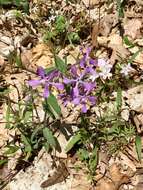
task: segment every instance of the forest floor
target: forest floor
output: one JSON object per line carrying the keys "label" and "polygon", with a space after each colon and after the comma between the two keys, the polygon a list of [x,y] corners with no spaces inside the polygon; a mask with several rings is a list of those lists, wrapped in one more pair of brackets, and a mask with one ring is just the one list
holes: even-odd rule
{"label": "forest floor", "polygon": [[53,190],[143,190],[143,158],[142,154],[143,134],[143,22],[143,0],[137,0],[21,0],[0,0],[0,190],[40,190],[44,189]]}

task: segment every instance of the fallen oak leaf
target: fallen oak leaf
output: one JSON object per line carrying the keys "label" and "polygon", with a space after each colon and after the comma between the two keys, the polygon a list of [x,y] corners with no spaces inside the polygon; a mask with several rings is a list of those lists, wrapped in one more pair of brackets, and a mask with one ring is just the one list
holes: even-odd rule
{"label": "fallen oak leaf", "polygon": [[133,39],[136,39],[141,37],[141,33],[142,21],[138,19],[129,19],[124,21],[126,21],[126,23],[124,23],[124,25],[125,35],[129,36]]}
{"label": "fallen oak leaf", "polygon": [[110,62],[113,66],[117,59],[118,60],[120,61],[122,59],[119,57],[119,54],[122,58],[123,59],[127,59],[125,58],[128,57],[130,53],[123,45],[122,39],[120,35],[118,34],[113,34],[107,39],[109,39],[108,48],[111,48],[112,50],[112,54],[110,58]]}
{"label": "fallen oak leaf", "polygon": [[120,172],[120,168],[121,170],[120,166],[115,163],[116,164],[113,164],[110,168],[109,173],[110,171],[111,178],[117,190],[119,189],[121,185],[126,184],[128,184],[130,181],[129,176],[127,176],[127,175]]}
{"label": "fallen oak leaf", "polygon": [[96,190],[104,190],[102,189],[107,190],[117,190],[114,185],[115,184],[107,179],[103,179],[99,181],[101,182],[98,184],[97,182],[97,185]]}
{"label": "fallen oak leaf", "polygon": [[97,186],[96,190],[119,190],[122,185],[124,184],[128,184],[130,181],[130,180],[129,176],[120,172],[120,168],[117,164],[113,164],[109,169],[109,172],[110,176],[106,177],[108,176],[106,176],[97,182]]}
{"label": "fallen oak leaf", "polygon": [[49,46],[42,43],[40,43],[38,44],[30,50],[28,50],[22,53],[21,56],[22,66],[27,69],[31,71],[35,72],[37,71],[37,67],[40,67],[41,66],[45,68],[52,66],[52,55],[51,50]]}

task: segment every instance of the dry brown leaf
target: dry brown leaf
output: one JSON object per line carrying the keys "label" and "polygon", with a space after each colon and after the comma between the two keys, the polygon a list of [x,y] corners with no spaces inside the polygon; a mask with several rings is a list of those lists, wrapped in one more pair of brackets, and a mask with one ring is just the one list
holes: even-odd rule
{"label": "dry brown leaf", "polygon": [[[133,161],[136,159],[132,158],[134,159],[130,158],[130,157],[128,153],[126,154],[125,154],[121,152],[120,155],[121,159],[120,163],[121,161],[121,164],[128,166],[134,173],[136,170],[136,165],[137,161]],[[134,152],[131,153],[134,154]]]}
{"label": "dry brown leaf", "polygon": [[37,69],[37,67],[41,66],[45,68],[51,66],[52,64],[52,54],[50,50],[50,46],[49,48],[46,44],[41,43],[37,45],[31,50],[28,50],[25,52],[21,54],[21,59],[24,67],[29,68],[27,69],[34,71],[34,73]]}
{"label": "dry brown leaf", "polygon": [[141,68],[139,69],[143,69],[143,52],[139,52],[137,56],[135,57],[134,62]]}
{"label": "dry brown leaf", "polygon": [[136,172],[137,180],[137,184],[134,190],[142,190],[143,188],[143,167],[139,167],[141,168],[138,168]]}
{"label": "dry brown leaf", "polygon": [[97,39],[99,45],[103,46],[107,46],[107,45],[109,41],[108,37],[104,36],[98,36]]}
{"label": "dry brown leaf", "polygon": [[142,125],[143,127],[143,114],[138,114],[140,115],[135,115],[133,119],[137,130],[137,133],[140,134],[143,132]]}
{"label": "dry brown leaf", "polygon": [[97,186],[96,190],[120,190],[118,189],[122,186],[121,185],[129,183],[130,179],[129,180],[129,176],[127,176],[127,175],[120,172],[120,168],[116,163],[114,164],[109,168],[109,172],[110,176],[107,178],[106,176],[100,180],[99,181],[97,184]]}
{"label": "dry brown leaf", "polygon": [[140,38],[141,36],[141,31],[140,30],[142,26],[142,21],[138,19],[133,19],[129,20],[131,19],[125,21],[124,25],[125,35],[127,35],[131,37],[133,39]]}
{"label": "dry brown leaf", "polygon": [[96,190],[117,190],[113,183],[114,182],[112,182],[107,179],[102,179],[101,181],[100,179],[100,184],[97,184]]}
{"label": "dry brown leaf", "polygon": [[4,59],[3,56],[0,55],[0,65],[1,67],[4,63]]}
{"label": "dry brown leaf", "polygon": [[0,72],[4,70],[5,64],[4,58],[0,55]]}
{"label": "dry brown leaf", "polygon": [[30,61],[32,57],[32,53],[31,50],[28,50],[24,52],[21,54],[21,59],[23,67],[27,68],[29,70],[36,72],[37,68],[34,64],[33,66],[32,63]]}
{"label": "dry brown leaf", "polygon": [[[93,7],[94,5],[98,5],[101,2],[101,0],[82,0],[82,1],[85,4],[86,7]],[[103,1],[103,0],[102,1]]]}
{"label": "dry brown leaf", "polygon": [[[4,166],[0,166],[0,181],[2,178],[2,180],[8,175],[10,171],[9,172],[7,164],[2,165]],[[2,160],[5,158],[0,158]]]}
{"label": "dry brown leaf", "polygon": [[71,189],[69,190],[89,190],[91,185],[90,184],[90,183],[87,179],[87,175],[83,173],[79,175],[76,175],[73,179],[71,186]]}
{"label": "dry brown leaf", "polygon": [[126,99],[127,104],[130,106],[130,110],[131,109],[138,112],[143,113],[143,85],[139,85],[137,86],[132,88],[128,90],[126,95],[127,101]]}
{"label": "dry brown leaf", "polygon": [[100,24],[100,32],[103,36],[107,36],[111,33],[112,29],[118,22],[118,17],[116,13],[116,15],[114,14],[106,14],[102,20]]}
{"label": "dry brown leaf", "polygon": [[110,168],[110,173],[112,181],[113,181],[116,188],[119,189],[119,188],[122,184],[126,184],[130,182],[128,181],[130,181],[128,176],[120,172],[121,169],[120,166],[115,163],[116,164],[113,164]]}
{"label": "dry brown leaf", "polygon": [[112,54],[110,59],[110,63],[113,64],[114,64],[116,60],[120,60],[120,57],[123,59],[127,57],[130,53],[123,45],[121,36],[118,34],[113,34],[109,37],[110,43],[109,41],[108,47],[112,49]]}
{"label": "dry brown leaf", "polygon": [[9,138],[8,134],[8,130],[4,128],[6,127],[4,125],[6,124],[0,124],[0,147],[4,146],[8,140]]}

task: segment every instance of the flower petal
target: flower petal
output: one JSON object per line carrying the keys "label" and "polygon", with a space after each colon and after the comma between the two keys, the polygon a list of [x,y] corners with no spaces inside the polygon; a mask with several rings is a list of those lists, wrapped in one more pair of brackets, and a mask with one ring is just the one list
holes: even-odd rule
{"label": "flower petal", "polygon": [[42,78],[46,77],[45,76],[45,71],[43,67],[38,67],[37,72],[38,76],[40,76]]}
{"label": "flower petal", "polygon": [[88,93],[94,88],[96,87],[96,84],[94,83],[88,82],[84,82],[83,84]]}
{"label": "flower petal", "polygon": [[61,83],[51,83],[51,84],[60,90],[64,90],[64,85]]}
{"label": "flower petal", "polygon": [[104,67],[105,66],[107,62],[103,59],[98,59],[98,63],[97,61],[99,67]]}
{"label": "flower petal", "polygon": [[73,98],[79,96],[79,90],[77,84],[73,89]]}
{"label": "flower petal", "polygon": [[80,104],[80,97],[76,97],[78,98],[74,98],[73,102],[72,100],[73,104],[78,105]]}
{"label": "flower petal", "polygon": [[89,96],[88,99],[93,106],[96,102],[96,97],[94,96]]}
{"label": "flower petal", "polygon": [[89,61],[89,65],[90,64],[94,66],[97,66],[97,61],[93,59],[90,59]]}
{"label": "flower petal", "polygon": [[56,77],[59,77],[60,76],[60,72],[58,70],[54,70],[50,72],[47,76],[47,80],[52,80]]}
{"label": "flower petal", "polygon": [[48,98],[49,94],[50,94],[49,91],[49,85],[45,85],[44,92],[43,94],[44,98]]}
{"label": "flower petal", "polygon": [[39,85],[41,84],[41,80],[32,80],[28,81],[28,84],[34,88],[35,88]]}
{"label": "flower petal", "polygon": [[87,109],[86,104],[82,104],[82,110],[81,108],[82,113],[86,113],[87,111]]}
{"label": "flower petal", "polygon": [[86,58],[87,60],[89,56],[91,51],[91,47],[88,47],[86,51]]}
{"label": "flower petal", "polygon": [[70,69],[72,74],[73,74],[73,78],[74,77],[78,76],[77,72],[77,68],[76,65],[72,65]]}
{"label": "flower petal", "polygon": [[69,84],[74,82],[75,81],[67,78],[64,78],[63,81],[63,83],[68,84]]}
{"label": "flower petal", "polygon": [[80,66],[81,68],[85,68],[86,66],[86,56],[84,54],[84,56],[80,61]]}

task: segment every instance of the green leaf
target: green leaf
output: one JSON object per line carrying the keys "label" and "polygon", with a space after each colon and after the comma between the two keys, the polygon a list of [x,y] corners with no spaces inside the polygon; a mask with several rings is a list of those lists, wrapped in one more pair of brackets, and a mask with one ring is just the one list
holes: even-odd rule
{"label": "green leaf", "polygon": [[42,126],[37,126],[39,127],[36,127],[32,133],[30,140],[32,144],[37,143],[38,140],[37,137],[39,134],[40,133],[41,135],[42,131]]}
{"label": "green leaf", "polygon": [[14,2],[11,0],[0,0],[0,4],[1,6],[4,5],[9,5],[10,3],[10,5]]}
{"label": "green leaf", "polygon": [[50,144],[49,145],[53,148],[53,147],[56,148],[56,144],[57,146],[55,138],[53,135],[51,130],[47,128],[44,128],[43,130],[43,134],[44,138],[48,141],[46,142]]}
{"label": "green leaf", "polygon": [[51,68],[46,68],[45,71],[47,75],[53,71],[54,69],[55,71],[55,67],[49,67]]}
{"label": "green leaf", "polygon": [[81,149],[78,151],[78,155],[81,161],[85,161],[89,159],[89,152],[85,149]]}
{"label": "green leaf", "polygon": [[117,2],[117,6],[118,14],[120,18],[124,16],[124,9],[123,11],[124,8],[125,0],[116,0]]}
{"label": "green leaf", "polygon": [[122,91],[120,87],[119,87],[117,91],[116,104],[117,111],[120,111],[122,104]]}
{"label": "green leaf", "polygon": [[48,115],[52,117],[54,120],[55,118],[55,116],[51,110],[49,105],[48,104],[46,99],[43,103],[43,108],[46,113],[48,113]]}
{"label": "green leaf", "polygon": [[139,53],[143,51],[143,48],[141,48],[136,52],[134,53],[128,61],[128,63],[132,63],[138,55]]}
{"label": "green leaf", "polygon": [[56,26],[55,27],[58,33],[64,32],[65,31],[67,26],[65,17],[61,15],[57,17],[56,20]]}
{"label": "green leaf", "polygon": [[98,162],[98,149],[95,145],[95,148],[93,149],[91,157],[89,161],[89,167],[92,173],[95,173]]}
{"label": "green leaf", "polygon": [[137,135],[135,139],[136,153],[137,151],[138,160],[141,161],[142,147],[141,137]]}
{"label": "green leaf", "polygon": [[58,104],[56,97],[52,94],[51,93],[47,99],[45,99],[44,106],[45,110],[56,118],[60,118],[59,117],[61,114],[61,109],[59,105]]}
{"label": "green leaf", "polygon": [[22,0],[14,0],[14,1],[16,5],[16,6],[20,6],[20,1]]}
{"label": "green leaf", "polygon": [[50,147],[49,143],[45,142],[44,144],[43,142],[43,146],[44,146],[46,151],[49,152],[50,148]]}
{"label": "green leaf", "polygon": [[8,160],[4,159],[2,160],[0,160],[0,166],[1,166],[8,162]]}
{"label": "green leaf", "polygon": [[8,6],[6,5],[13,6],[18,6],[16,7],[21,8],[21,6],[23,10],[27,13],[29,13],[29,4],[28,0],[0,0],[0,6]]}
{"label": "green leaf", "polygon": [[19,148],[19,147],[15,145],[16,146],[7,145],[9,146],[5,146],[9,149],[5,151],[4,154],[6,155],[15,153]]}
{"label": "green leaf", "polygon": [[80,38],[77,32],[72,32],[68,34],[68,39],[71,44],[73,43],[71,42],[77,42],[81,39]]}
{"label": "green leaf", "polygon": [[26,0],[21,4],[23,8],[23,9],[26,14],[29,14],[29,4],[28,0]]}
{"label": "green leaf", "polygon": [[32,151],[32,149],[29,138],[22,134],[21,135],[21,139],[25,146],[25,152],[27,152],[31,153]]}
{"label": "green leaf", "polygon": [[73,148],[75,144],[81,140],[81,134],[79,133],[77,134],[76,135],[71,138],[73,139],[70,139],[65,149],[66,154],[68,152]]}
{"label": "green leaf", "polygon": [[55,55],[55,65],[57,69],[63,73],[66,73],[67,69],[67,65],[59,56]]}
{"label": "green leaf", "polygon": [[136,46],[129,40],[127,36],[124,36],[123,40],[126,45],[130,47],[127,48],[132,48]]}
{"label": "green leaf", "polygon": [[10,122],[11,114],[11,110],[9,104],[7,107],[5,119],[6,119],[6,123],[5,127],[8,128],[12,127],[11,126]]}
{"label": "green leaf", "polygon": [[23,117],[24,123],[25,123],[29,121],[32,122],[32,118],[33,114],[32,116],[32,111],[27,111],[24,115],[24,119]]}
{"label": "green leaf", "polygon": [[21,58],[18,54],[15,59],[16,66],[20,68],[22,68],[22,63]]}

